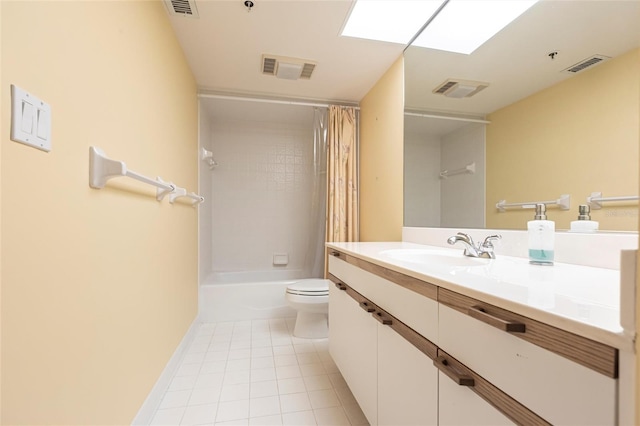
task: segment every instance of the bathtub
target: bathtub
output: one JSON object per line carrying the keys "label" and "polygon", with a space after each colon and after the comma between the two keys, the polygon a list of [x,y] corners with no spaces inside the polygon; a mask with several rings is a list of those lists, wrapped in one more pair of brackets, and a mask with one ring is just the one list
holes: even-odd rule
{"label": "bathtub", "polygon": [[203,322],[216,322],[275,318],[296,317],[296,311],[288,306],[285,299],[285,293],[287,285],[304,276],[301,270],[270,270],[266,271],[228,272],[213,272],[199,285],[199,319]]}

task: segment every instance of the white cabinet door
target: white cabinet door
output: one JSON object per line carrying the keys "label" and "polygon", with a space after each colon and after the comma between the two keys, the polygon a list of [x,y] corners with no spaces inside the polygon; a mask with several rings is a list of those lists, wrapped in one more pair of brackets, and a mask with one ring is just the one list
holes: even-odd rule
{"label": "white cabinet door", "polygon": [[460,426],[465,425],[484,426],[513,425],[511,421],[500,412],[467,387],[459,385],[452,380],[443,373],[439,373],[439,425],[443,425]]}
{"label": "white cabinet door", "polygon": [[378,323],[378,424],[391,426],[412,425],[425,426],[438,424],[438,371],[433,365],[433,361],[427,356],[389,327]]}
{"label": "white cabinet door", "polygon": [[356,301],[344,291],[338,289],[335,285],[330,284],[329,315],[329,350],[335,362],[349,386],[360,407],[371,425],[377,425],[377,322],[372,318],[371,314],[362,309]]}

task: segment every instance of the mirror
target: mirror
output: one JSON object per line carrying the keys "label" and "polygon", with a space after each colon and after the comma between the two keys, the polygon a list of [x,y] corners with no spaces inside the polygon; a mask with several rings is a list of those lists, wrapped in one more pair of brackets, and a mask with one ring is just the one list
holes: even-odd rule
{"label": "mirror", "polygon": [[[556,222],[556,229],[568,229],[570,222],[577,219],[579,205],[598,192],[604,197],[638,196],[640,122],[640,1],[540,1],[470,55],[465,55],[411,46],[405,50],[405,226],[472,228],[525,229],[527,221],[533,219],[533,211],[520,205],[541,201],[548,202],[548,217]],[[638,200],[591,203],[591,218],[600,222],[600,230],[638,231]],[[469,97],[452,97],[444,83],[456,80],[462,96],[475,85],[488,85]],[[506,205],[503,212],[495,205],[501,201]],[[580,70],[567,70],[577,65]]]}

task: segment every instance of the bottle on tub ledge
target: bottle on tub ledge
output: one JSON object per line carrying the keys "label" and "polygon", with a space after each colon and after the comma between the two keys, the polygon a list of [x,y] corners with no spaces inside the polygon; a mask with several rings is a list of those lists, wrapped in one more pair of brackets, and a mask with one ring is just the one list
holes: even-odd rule
{"label": "bottle on tub ledge", "polygon": [[547,220],[545,204],[536,204],[536,211],[534,220],[528,222],[529,258],[529,263],[539,265],[553,265],[554,259],[555,225],[553,221]]}

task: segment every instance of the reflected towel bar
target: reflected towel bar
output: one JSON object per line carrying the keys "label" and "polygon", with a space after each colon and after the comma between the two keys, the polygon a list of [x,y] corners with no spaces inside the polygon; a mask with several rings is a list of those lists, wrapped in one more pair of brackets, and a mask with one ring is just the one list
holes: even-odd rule
{"label": "reflected towel bar", "polygon": [[636,201],[640,199],[640,196],[622,196],[606,197],[602,197],[602,192],[592,192],[590,196],[587,197],[587,202],[591,209],[601,209],[602,207],[601,202],[617,201]]}
{"label": "reflected towel bar", "polygon": [[451,170],[445,170],[439,173],[439,177],[442,179],[445,179],[451,176],[462,174],[474,174],[476,170],[476,166],[475,162],[473,162],[469,164],[462,168]]}
{"label": "reflected towel bar", "polygon": [[177,198],[186,197],[192,199],[193,201],[192,205],[195,206],[200,204],[205,201],[204,197],[194,193],[187,193],[185,188],[177,187],[174,192],[169,195],[169,201],[172,205]]}
{"label": "reflected towel bar", "polygon": [[501,200],[495,205],[499,212],[505,212],[507,207],[520,207],[524,209],[535,209],[536,204],[554,205],[558,205],[561,210],[570,210],[570,195],[565,194],[560,196],[560,198],[556,200],[514,203],[506,203],[506,200]]}

